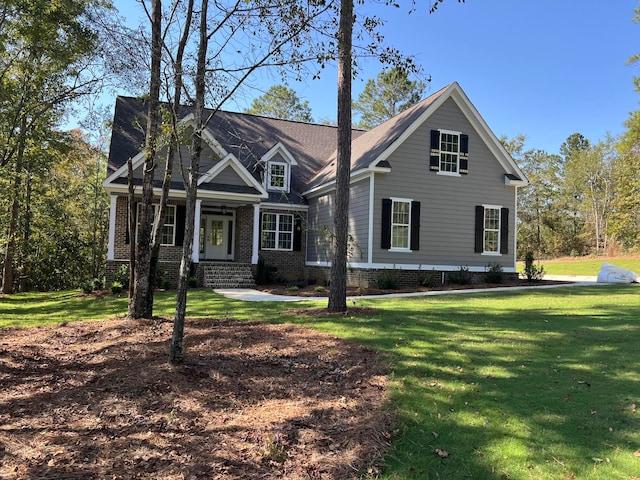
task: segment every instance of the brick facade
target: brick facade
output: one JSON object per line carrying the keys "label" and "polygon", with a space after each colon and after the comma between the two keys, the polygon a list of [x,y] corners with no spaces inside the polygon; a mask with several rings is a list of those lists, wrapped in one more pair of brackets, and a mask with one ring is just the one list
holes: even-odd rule
{"label": "brick facade", "polygon": [[[302,251],[283,251],[259,250],[259,254],[273,270],[275,279],[285,281],[302,281],[308,277],[305,271],[306,249],[306,231],[302,229]],[[127,227],[127,197],[119,196],[116,202],[116,219],[114,243],[114,260],[107,261],[106,272],[107,285],[110,285],[118,268],[123,264],[128,264],[130,246],[128,242]],[[253,204],[235,208],[234,257],[234,262],[251,264],[253,250],[253,232],[254,210]],[[177,286],[182,250],[182,246],[162,246],[160,252],[159,267],[161,271],[163,280],[167,279],[172,287]],[[260,212],[287,213],[292,213],[295,218],[302,218],[304,225],[306,221],[306,212],[293,212],[264,208]],[[204,279],[203,267],[199,263],[194,265],[194,273],[198,280],[198,284],[202,286]],[[178,201],[169,201],[169,204],[178,205],[185,204]]]}
{"label": "brick facade", "polygon": [[[427,282],[434,286],[453,283],[459,271],[419,270],[389,269],[366,269],[354,268],[347,270],[347,283],[348,287],[378,288],[386,281],[394,284],[396,288],[410,288]],[[328,286],[330,277],[330,267],[324,267],[306,266],[307,281]],[[487,273],[483,272],[465,272],[470,284],[485,282]],[[517,278],[518,274],[503,272],[504,279]]]}

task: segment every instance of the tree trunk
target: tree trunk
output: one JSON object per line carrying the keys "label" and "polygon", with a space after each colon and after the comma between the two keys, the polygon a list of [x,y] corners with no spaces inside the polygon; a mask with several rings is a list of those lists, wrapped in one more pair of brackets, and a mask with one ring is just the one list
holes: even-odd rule
{"label": "tree trunk", "polygon": [[187,200],[185,216],[185,229],[176,303],[176,308],[170,350],[169,362],[174,365],[182,363],[184,359],[184,328],[186,312],[188,279],[192,263],[192,254],[194,238],[196,202],[197,198],[197,187],[200,159],[202,151],[202,138],[205,89],[206,53],[208,48],[207,23],[208,0],[202,0],[199,33],[200,31],[197,66],[195,81],[194,127],[188,184],[187,189]]}
{"label": "tree trunk", "polygon": [[135,280],[135,260],[136,248],[135,233],[136,225],[134,189],[132,160],[130,157],[127,162],[128,170],[128,195],[127,216],[129,235],[129,285],[128,292],[129,310],[133,309],[132,308],[131,302],[133,298],[133,292]]}
{"label": "tree trunk", "polygon": [[333,256],[330,273],[330,289],[327,309],[331,312],[346,312],[346,289],[349,191],[351,153],[351,139],[352,119],[351,114],[352,54],[353,0],[341,0],[340,17],[340,23],[338,37],[339,46],[338,51],[338,152],[337,156],[334,222],[334,241]]}
{"label": "tree trunk", "polygon": [[129,307],[128,316],[132,318],[148,318],[152,316],[152,310],[148,304],[149,296],[149,289],[154,288],[150,283],[151,238],[153,217],[152,203],[153,199],[153,182],[157,151],[157,142],[159,134],[159,121],[160,67],[162,50],[161,31],[162,9],[161,0],[153,0],[151,16],[152,30],[150,95],[149,94],[147,126],[145,142],[145,158],[143,166],[143,175],[142,198],[138,221],[139,227],[137,233],[135,269],[133,292],[133,296],[129,301]]}
{"label": "tree trunk", "polygon": [[180,155],[180,143],[178,127],[178,118],[180,107],[183,84],[182,68],[184,53],[189,36],[194,0],[189,0],[182,35],[178,47],[175,61],[173,66],[174,70],[174,99],[168,103],[172,106],[171,116],[172,128],[173,133],[167,150],[165,170],[159,204],[158,223],[153,231],[151,246],[150,269],[150,288],[147,295],[147,309],[153,313],[154,286],[157,282],[157,272],[162,234],[162,226],[164,222],[172,175],[173,161],[176,152]]}
{"label": "tree trunk", "polygon": [[18,228],[19,210],[19,197],[22,184],[21,178],[26,139],[27,119],[23,114],[21,121],[19,144],[16,156],[13,190],[13,197],[10,212],[9,228],[7,234],[7,240],[3,265],[2,278],[2,294],[10,294],[14,292],[14,260],[16,245],[16,237]]}

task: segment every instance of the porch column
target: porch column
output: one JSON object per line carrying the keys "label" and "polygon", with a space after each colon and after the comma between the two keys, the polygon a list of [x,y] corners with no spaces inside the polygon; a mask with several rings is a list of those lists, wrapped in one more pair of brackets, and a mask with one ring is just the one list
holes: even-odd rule
{"label": "porch column", "polygon": [[197,198],[195,207],[194,230],[194,239],[192,247],[192,260],[195,264],[199,262],[199,257],[200,239],[199,237],[200,233],[201,211],[201,204],[202,200],[198,199]]}
{"label": "porch column", "polygon": [[251,264],[258,264],[259,239],[260,221],[260,204],[254,204],[253,229],[253,234],[252,253]]}
{"label": "porch column", "polygon": [[117,195],[111,193],[110,198],[109,223],[108,241],[107,260],[114,260],[115,256],[115,237],[116,219],[116,215]]}

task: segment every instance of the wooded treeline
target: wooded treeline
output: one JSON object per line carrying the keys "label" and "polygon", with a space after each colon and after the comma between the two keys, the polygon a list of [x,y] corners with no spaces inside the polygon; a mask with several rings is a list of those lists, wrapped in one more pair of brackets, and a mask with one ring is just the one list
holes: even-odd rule
{"label": "wooded treeline", "polygon": [[[91,101],[108,82],[132,85],[131,94],[148,93],[149,47],[145,30],[125,31],[118,19],[108,20],[116,13],[108,0],[5,0],[0,7],[0,250],[3,292],[32,289],[45,290],[72,288],[103,277],[106,252],[108,202],[101,185],[105,177],[107,140],[94,132],[62,131],[65,119],[82,101]],[[519,189],[518,256],[529,250],[543,257],[640,250],[640,110],[630,114],[623,136],[588,140],[578,133],[569,137],[556,154],[525,148],[525,136],[502,140],[531,181],[529,187]],[[295,3],[279,6],[280,22],[261,17],[266,10],[249,11],[241,2],[230,2],[229,17],[219,17],[218,25],[237,17],[227,28],[240,33],[250,19],[262,22],[264,38],[278,39],[283,24],[297,25],[303,35],[289,40],[263,60],[256,49],[251,51],[250,63],[221,66],[222,51],[212,53],[206,74],[208,100],[215,99],[214,106],[218,109],[256,67],[278,69],[294,67],[295,76],[312,76],[316,73],[300,67],[304,62],[313,61],[320,70],[324,62],[335,59],[336,43],[303,43],[316,28]],[[181,25],[183,11],[165,11],[164,25]],[[174,78],[175,56],[163,63],[163,78]],[[194,84],[183,89],[185,102],[194,102]],[[162,86],[163,99],[174,98],[171,81]],[[401,58],[397,50],[380,48],[380,52],[390,58]],[[335,26],[329,22],[323,25],[326,40]],[[168,30],[164,30],[165,53],[170,52]],[[318,18],[325,12],[316,4]],[[363,102],[356,102],[361,114]],[[196,18],[187,22],[196,27]],[[284,44],[299,38],[298,43]]]}

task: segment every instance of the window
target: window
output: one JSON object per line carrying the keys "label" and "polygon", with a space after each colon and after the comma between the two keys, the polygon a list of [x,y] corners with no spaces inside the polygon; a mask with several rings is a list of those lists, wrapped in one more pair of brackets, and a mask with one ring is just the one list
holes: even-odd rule
{"label": "window", "polygon": [[292,214],[262,213],[262,220],[261,248],[265,250],[285,250],[289,251],[293,250],[294,223]]}
{"label": "window", "polygon": [[288,164],[284,163],[269,162],[267,170],[267,188],[273,190],[288,190]]}
{"label": "window", "polygon": [[441,132],[440,139],[440,172],[447,173],[458,173],[459,151],[459,134],[445,132]]}
{"label": "window", "polygon": [[475,252],[490,255],[508,254],[509,234],[509,209],[498,206],[490,205],[476,205],[475,226]]}
{"label": "window", "polygon": [[382,199],[381,238],[381,248],[394,251],[415,251],[419,250],[420,238],[419,240],[420,224],[420,202],[409,200],[411,199],[391,198],[389,199]]}
{"label": "window", "polygon": [[396,200],[392,199],[392,203],[391,244],[391,249],[409,249],[410,229],[410,223],[411,205],[410,201]]}
{"label": "window", "polygon": [[223,244],[224,225],[222,220],[211,220],[211,237],[210,242],[212,246],[222,246]]}
{"label": "window", "polygon": [[457,176],[468,173],[469,145],[469,136],[458,132],[443,130],[431,130],[430,170],[446,175]]}
{"label": "window", "polygon": [[483,252],[490,253],[498,253],[500,250],[499,246],[500,244],[500,208],[485,207],[484,212],[484,229]]}
{"label": "window", "polygon": [[[165,220],[162,227],[161,238],[161,246],[171,246],[175,245],[176,221],[176,205],[167,205],[165,211]],[[137,204],[136,236],[139,229],[139,220],[141,217],[141,204]],[[158,205],[154,204],[152,207],[152,213],[154,220],[154,226],[157,220],[156,215]]]}

